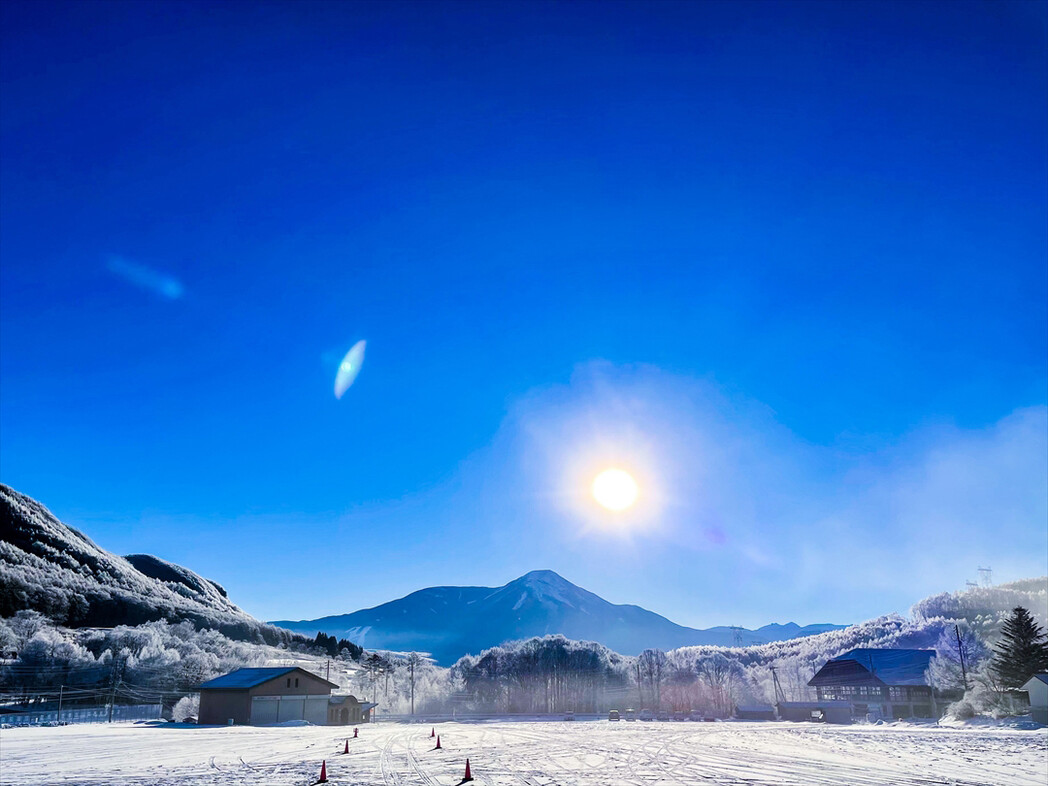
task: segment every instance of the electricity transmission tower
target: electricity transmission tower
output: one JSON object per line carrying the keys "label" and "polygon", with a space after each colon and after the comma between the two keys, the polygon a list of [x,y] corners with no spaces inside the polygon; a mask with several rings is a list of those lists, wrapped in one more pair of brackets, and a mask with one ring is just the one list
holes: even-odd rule
{"label": "electricity transmission tower", "polygon": [[979,566],[978,570],[982,586],[987,587],[992,586],[992,568]]}

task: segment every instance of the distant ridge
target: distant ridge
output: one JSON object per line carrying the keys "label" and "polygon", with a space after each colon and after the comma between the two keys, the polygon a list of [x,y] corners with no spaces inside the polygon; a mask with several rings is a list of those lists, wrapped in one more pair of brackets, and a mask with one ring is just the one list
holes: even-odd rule
{"label": "distant ridge", "polygon": [[751,630],[723,626],[702,630],[681,626],[653,612],[634,605],[616,605],[568,581],[551,570],[535,570],[499,588],[477,587],[435,587],[419,590],[397,600],[352,613],[301,621],[273,621],[274,625],[313,637],[319,630],[372,649],[430,652],[441,665],[450,665],[464,655],[513,640],[549,634],[562,634],[570,639],[596,641],[621,654],[636,655],[646,648],[670,649],[692,645],[749,645],[792,639],[847,627],[843,625],[823,624],[800,626],[795,623],[773,624]]}
{"label": "distant ridge", "polygon": [[277,644],[289,636],[250,616],[229,600],[223,587],[187,569],[151,555],[138,554],[120,557],[101,548],[83,534],[58,520],[43,504],[0,483],[0,617],[9,617],[22,610],[35,610],[68,627],[106,627],[132,625],[162,619],[172,622],[191,621],[197,626],[216,629],[232,638]]}

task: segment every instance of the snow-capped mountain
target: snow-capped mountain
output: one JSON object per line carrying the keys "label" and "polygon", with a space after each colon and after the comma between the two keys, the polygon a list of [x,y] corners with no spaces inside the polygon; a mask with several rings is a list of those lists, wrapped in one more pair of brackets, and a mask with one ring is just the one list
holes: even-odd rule
{"label": "snow-capped mountain", "polygon": [[302,621],[276,621],[271,624],[313,637],[319,631],[355,642],[369,649],[430,651],[439,664],[449,665],[466,653],[475,653],[510,640],[558,633],[572,639],[596,641],[622,654],[637,654],[646,648],[670,649],[687,645],[710,644],[730,646],[739,639],[743,645],[790,639],[845,627],[841,625],[769,625],[754,631],[722,627],[700,630],[677,625],[664,617],[635,605],[615,605],[548,570],[535,570],[501,587],[436,587],[420,590],[398,600],[353,613]]}
{"label": "snow-capped mountain", "polygon": [[0,617],[9,617],[22,610],[35,610],[68,627],[109,627],[122,624],[133,625],[164,618],[171,622],[185,620],[216,629],[233,638],[257,640],[259,636],[275,644],[283,634],[246,613],[229,600],[223,587],[187,569],[150,555],[117,556],[99,547],[85,535],[59,521],[44,505],[0,483]]}

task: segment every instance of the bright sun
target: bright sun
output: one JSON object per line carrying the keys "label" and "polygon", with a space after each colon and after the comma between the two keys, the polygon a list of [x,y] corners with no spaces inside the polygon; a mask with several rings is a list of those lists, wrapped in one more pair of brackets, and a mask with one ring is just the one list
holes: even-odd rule
{"label": "bright sun", "polygon": [[609,510],[620,511],[629,507],[636,501],[638,494],[638,486],[630,474],[620,469],[606,469],[595,477],[592,486],[592,493],[597,502]]}

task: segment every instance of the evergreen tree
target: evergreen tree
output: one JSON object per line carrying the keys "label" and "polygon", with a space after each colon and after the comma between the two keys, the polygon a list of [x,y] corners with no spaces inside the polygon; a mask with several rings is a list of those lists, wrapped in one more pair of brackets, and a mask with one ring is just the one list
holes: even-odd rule
{"label": "evergreen tree", "polygon": [[1001,639],[996,646],[992,666],[993,672],[1005,688],[1019,688],[1035,673],[1048,671],[1048,639],[1034,620],[1027,609],[1017,605],[1013,610],[1011,616],[1002,624]]}

